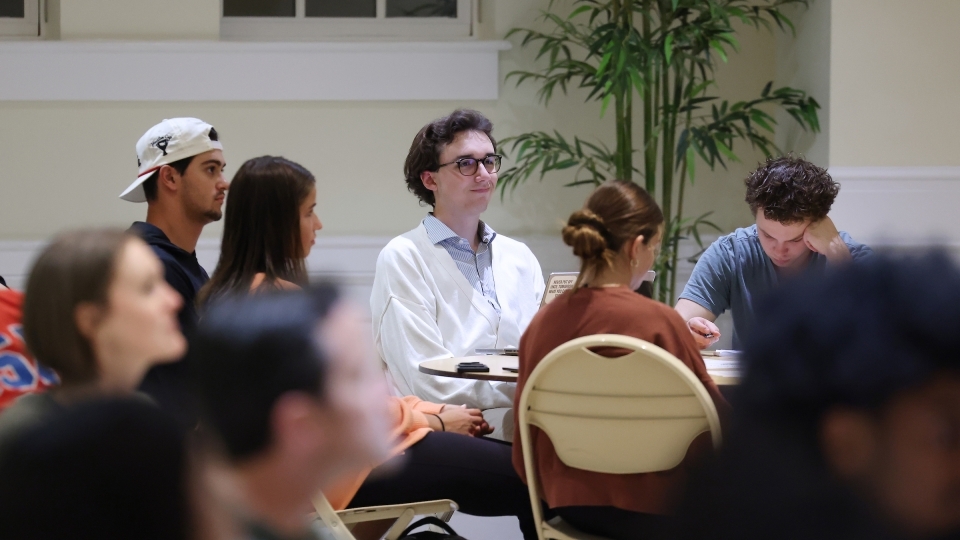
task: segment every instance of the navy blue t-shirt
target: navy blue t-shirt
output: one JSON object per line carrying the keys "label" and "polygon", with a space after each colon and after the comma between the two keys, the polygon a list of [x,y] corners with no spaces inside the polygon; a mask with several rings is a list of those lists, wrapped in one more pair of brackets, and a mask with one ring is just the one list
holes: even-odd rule
{"label": "navy blue t-shirt", "polygon": [[[198,261],[195,252],[187,252],[171,242],[163,231],[154,225],[143,222],[134,222],[128,231],[142,238],[152,249],[164,266],[165,280],[183,297],[183,306],[178,315],[179,323],[184,334],[189,336],[197,325],[198,315],[195,305],[195,299],[199,290],[210,278]],[[146,375],[140,389],[152,397],[165,408],[174,408],[173,413],[183,417],[184,422],[191,422],[195,416],[193,412],[187,410],[185,405],[188,371],[187,361],[181,360],[176,362],[155,366]]]}

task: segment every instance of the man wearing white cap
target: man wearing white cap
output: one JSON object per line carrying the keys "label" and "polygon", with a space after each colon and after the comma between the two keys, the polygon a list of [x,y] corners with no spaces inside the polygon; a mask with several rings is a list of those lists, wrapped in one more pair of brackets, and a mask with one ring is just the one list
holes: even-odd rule
{"label": "man wearing white cap", "polygon": [[[136,180],[120,195],[121,199],[132,202],[148,202],[146,222],[134,222],[129,231],[144,239],[152,248],[163,264],[167,282],[180,293],[184,300],[179,319],[182,331],[187,334],[191,333],[198,319],[193,299],[209,277],[196,258],[195,248],[204,226],[222,218],[222,207],[229,184],[222,173],[225,163],[218,134],[213,126],[195,118],[175,118],[165,120],[149,129],[136,144],[139,168]],[[182,361],[156,367],[147,374],[142,389],[162,402],[179,402],[186,377],[186,367]]]}

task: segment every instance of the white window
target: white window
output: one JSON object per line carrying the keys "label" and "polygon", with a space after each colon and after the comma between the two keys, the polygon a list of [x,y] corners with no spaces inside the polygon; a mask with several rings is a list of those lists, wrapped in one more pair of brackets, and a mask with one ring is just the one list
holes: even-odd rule
{"label": "white window", "polygon": [[397,40],[420,41],[464,39],[472,36],[478,0],[222,0],[221,40],[273,41],[376,40]]}
{"label": "white window", "polygon": [[0,38],[19,37],[38,37],[40,33],[40,0],[0,0]]}

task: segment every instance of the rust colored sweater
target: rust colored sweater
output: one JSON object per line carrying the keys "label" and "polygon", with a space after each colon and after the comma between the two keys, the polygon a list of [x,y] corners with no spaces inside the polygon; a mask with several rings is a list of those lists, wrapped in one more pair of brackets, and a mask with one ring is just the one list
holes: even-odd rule
{"label": "rust colored sweater", "polygon": [[[556,347],[578,337],[600,334],[618,334],[639,338],[665,349],[686,364],[704,385],[723,416],[728,405],[707,372],[701,354],[680,315],[671,307],[644,297],[624,287],[607,288],[584,288],[566,293],[538,311],[521,340],[519,350],[519,371],[516,398],[518,403],[527,379],[539,362]],[[670,471],[624,475],[591,472],[566,466],[557,456],[549,438],[538,428],[531,426],[542,496],[551,508],[570,506],[611,506],[630,511],[657,514],[670,514],[681,495],[693,463],[711,448],[709,433],[702,434],[693,441],[683,462]],[[526,482],[521,442],[518,434],[513,443],[513,464],[521,478]],[[514,407],[515,425],[519,425],[518,409]]]}

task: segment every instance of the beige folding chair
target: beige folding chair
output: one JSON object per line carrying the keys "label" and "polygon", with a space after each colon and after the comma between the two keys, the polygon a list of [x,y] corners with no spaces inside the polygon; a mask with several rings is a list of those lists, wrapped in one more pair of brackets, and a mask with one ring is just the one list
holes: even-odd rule
{"label": "beige folding chair", "polygon": [[447,522],[459,507],[451,500],[438,500],[407,504],[389,505],[372,507],[352,508],[336,512],[322,493],[312,499],[318,518],[326,526],[330,535],[336,540],[356,540],[351,531],[357,523],[385,520],[394,520],[388,531],[382,538],[386,540],[396,540],[411,522],[415,516],[432,514]]}
{"label": "beige folding chair", "polygon": [[[633,337],[605,334],[574,339],[552,350],[531,373],[519,401],[519,427],[526,475],[533,512],[540,539],[578,540],[599,538],[578,531],[558,518],[547,522],[543,520],[530,426],[537,426],[549,437],[560,460],[568,466],[590,471],[614,474],[632,474],[668,470],[677,466],[685,457],[688,447],[699,434],[710,430],[714,447],[721,443],[719,416],[709,394],[693,373],[678,359],[658,346]],[[599,347],[611,347],[630,351],[623,356],[608,358],[589,351]]]}

